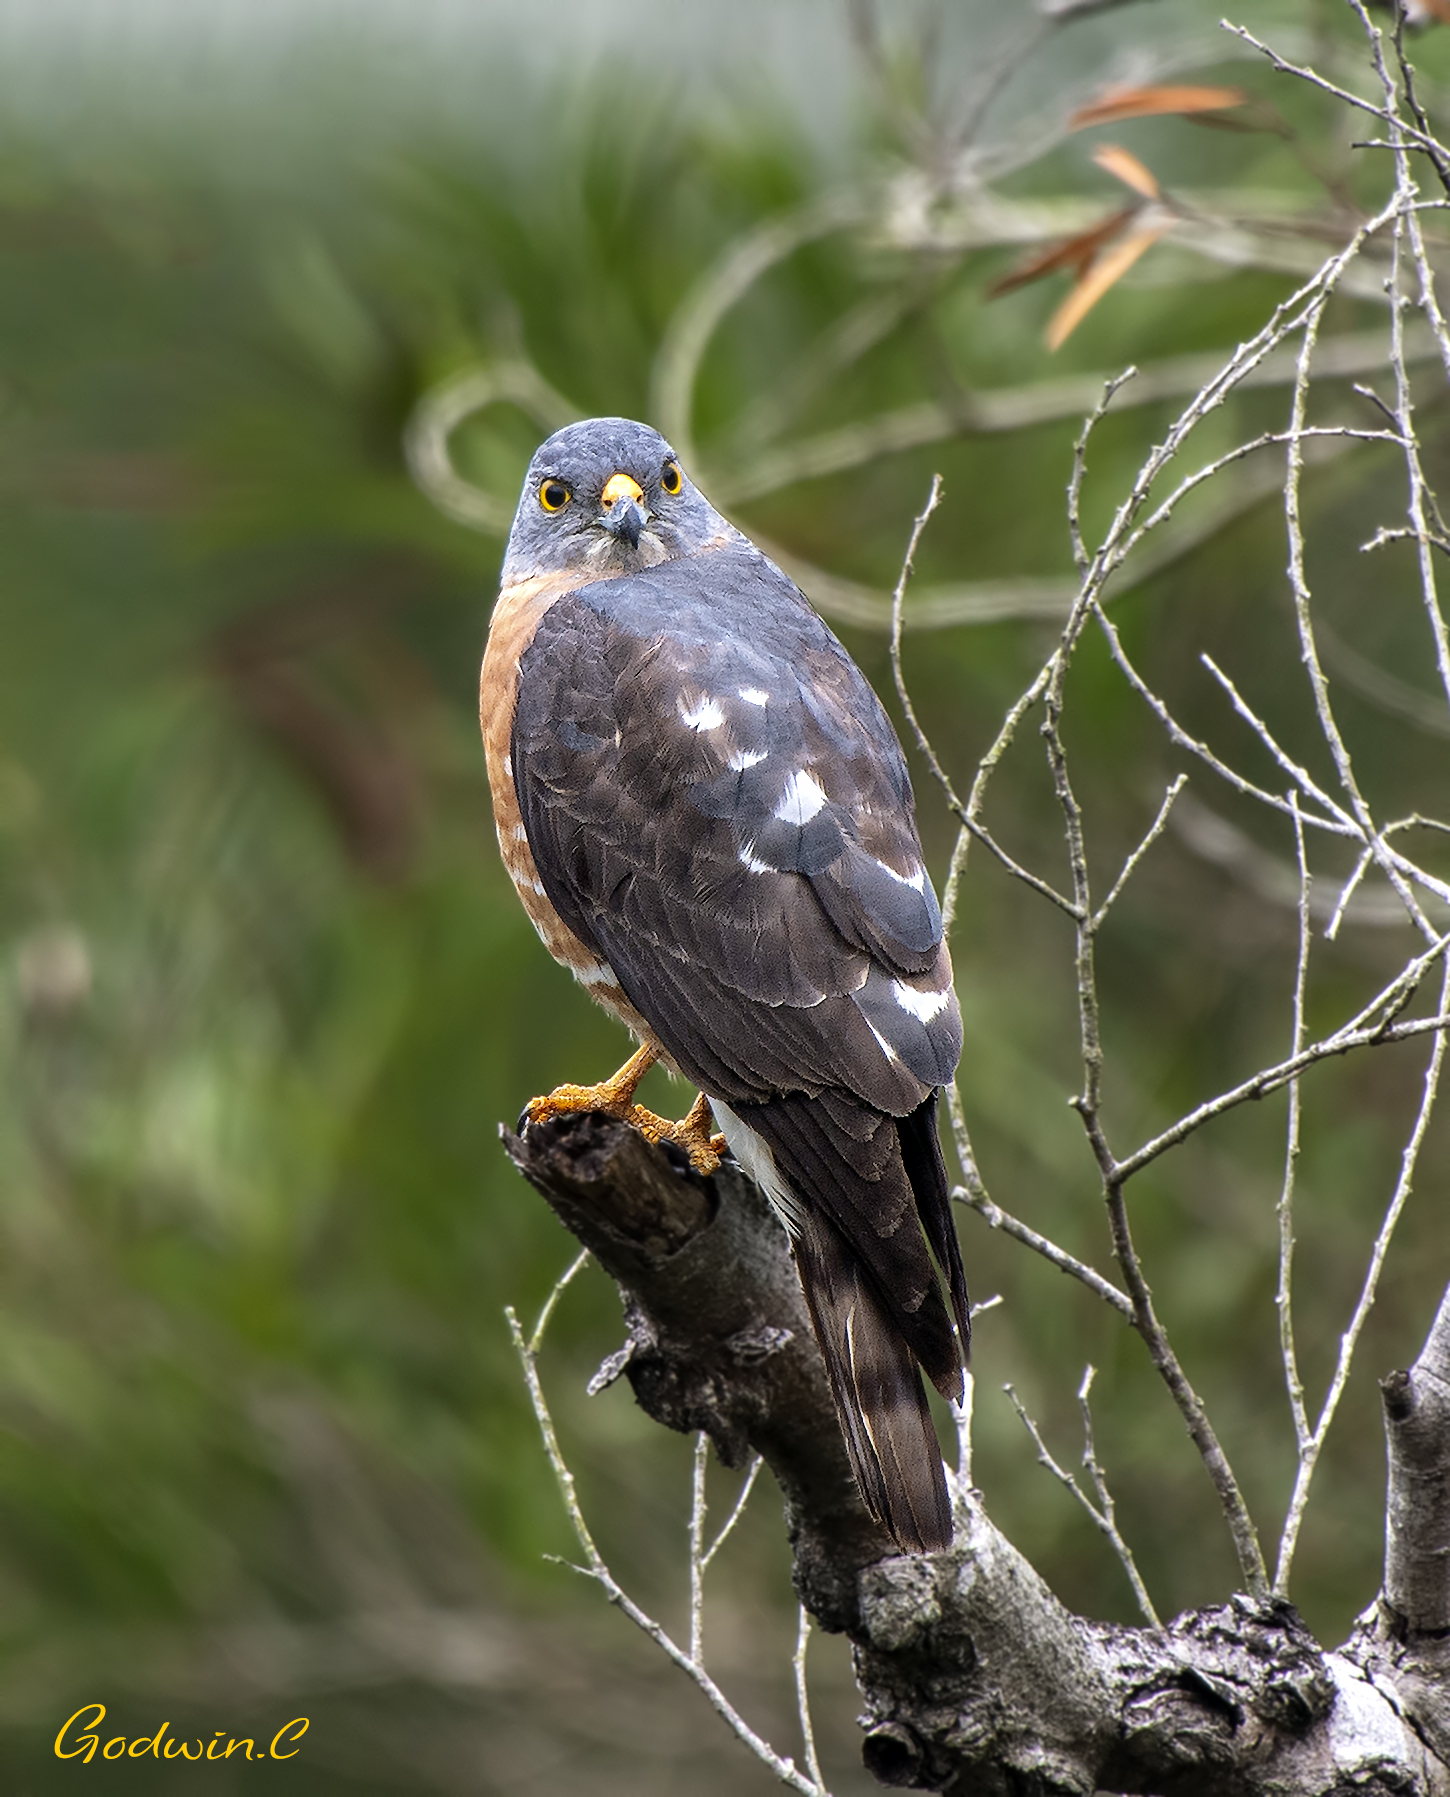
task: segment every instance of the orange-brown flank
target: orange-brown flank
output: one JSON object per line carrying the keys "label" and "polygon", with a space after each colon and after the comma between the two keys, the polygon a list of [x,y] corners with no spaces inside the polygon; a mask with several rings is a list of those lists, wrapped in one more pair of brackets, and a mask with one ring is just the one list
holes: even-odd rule
{"label": "orange-brown flank", "polygon": [[661,1052],[658,1038],[620,990],[612,970],[568,928],[546,895],[529,846],[516,791],[510,757],[521,658],[526,652],[543,616],[552,603],[586,583],[576,572],[533,577],[502,589],[494,611],[480,678],[480,716],[496,827],[503,861],[528,915],[548,951],[584,984],[593,998],[618,1018],[640,1041]]}

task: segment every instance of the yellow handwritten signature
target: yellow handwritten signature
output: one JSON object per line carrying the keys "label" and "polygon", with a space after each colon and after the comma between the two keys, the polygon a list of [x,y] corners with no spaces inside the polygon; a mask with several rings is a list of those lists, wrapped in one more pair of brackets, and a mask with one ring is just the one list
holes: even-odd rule
{"label": "yellow handwritten signature", "polygon": [[[286,1742],[299,1742],[309,1727],[309,1719],[301,1716],[283,1725],[273,1736],[269,1747],[258,1748],[254,1737],[230,1738],[226,1730],[216,1730],[216,1737],[209,1743],[167,1738],[170,1722],[164,1722],[154,1736],[139,1736],[129,1741],[123,1736],[113,1736],[101,1749],[101,1758],[109,1760],[153,1756],[159,1759],[228,1759],[238,1751],[247,1759],[289,1759],[300,1751],[299,1746],[285,1746]],[[82,1706],[62,1726],[53,1745],[56,1756],[65,1759],[81,1757],[84,1763],[92,1762],[101,1738],[97,1732],[106,1715],[105,1704],[95,1703]],[[77,1727],[74,1746],[65,1745],[71,1728]]]}

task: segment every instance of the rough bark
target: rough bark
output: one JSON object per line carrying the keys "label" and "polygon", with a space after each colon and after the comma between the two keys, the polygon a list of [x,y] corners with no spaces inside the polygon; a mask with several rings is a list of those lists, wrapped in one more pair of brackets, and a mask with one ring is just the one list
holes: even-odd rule
{"label": "rough bark", "polygon": [[783,1231],[753,1183],[728,1161],[712,1179],[702,1180],[673,1146],[653,1147],[631,1128],[598,1115],[582,1114],[531,1127],[523,1139],[504,1130],[506,1151],[563,1222],[618,1283],[624,1306],[627,1341],[596,1375],[600,1385],[625,1375],[646,1414],[682,1433],[705,1430],[726,1466],[741,1466],[752,1451],[761,1453],[782,1488],[800,1598],[826,1628],[837,1631],[854,1627],[858,1616],[857,1573],[893,1549],[889,1539],[867,1515],[852,1477],[824,1371]]}
{"label": "rough bark", "polygon": [[1004,1797],[1109,1791],[1171,1797],[1450,1797],[1450,1293],[1416,1367],[1385,1382],[1391,1465],[1386,1594],[1337,1653],[1320,1648],[1289,1605],[1258,1606],[1245,1597],[1182,1616],[1162,1631],[1105,1625],[1072,1615],[990,1521],[977,1492],[959,1491],[957,1539],[949,1552],[919,1559],[895,1554],[858,1499],[784,1235],[755,1188],[729,1162],[709,1181],[623,1125],[592,1116],[563,1119],[504,1139],[515,1164],[620,1285],[629,1337],[600,1378],[627,1376],[645,1412],[672,1429],[705,1430],[728,1465],[759,1450],[782,1487],[801,1597],[824,1626],[851,1635],[866,1713],[865,1763],[883,1785]]}
{"label": "rough bark", "polygon": [[1428,1634],[1450,1632],[1450,1293],[1448,1289],[1421,1354],[1409,1372],[1396,1371],[1381,1383],[1389,1459],[1384,1601],[1405,1631]]}

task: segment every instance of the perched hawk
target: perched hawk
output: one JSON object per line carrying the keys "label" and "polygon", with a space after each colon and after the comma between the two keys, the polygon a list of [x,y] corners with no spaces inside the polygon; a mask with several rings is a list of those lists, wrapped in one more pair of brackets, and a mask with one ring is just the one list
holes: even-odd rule
{"label": "perched hawk", "polygon": [[[533,456],[510,536],[481,676],[481,716],[496,823],[506,866],[545,945],[643,1044],[617,1076],[597,1087],[564,1087],[528,1107],[534,1121],[572,1109],[601,1109],[682,1142],[705,1172],[726,1144],[764,1190],[787,1229],[856,1476],[868,1508],[908,1552],[946,1547],[953,1531],[941,1455],[916,1363],[946,1398],[960,1401],[969,1328],[966,1288],[936,1125],[938,1090],[954,1073],[962,1036],[938,905],[923,864],[905,758],[885,712],[854,663],[790,580],[706,501],[653,428],[609,417],[568,426]],[[656,1058],[701,1090],[684,1122],[669,1125],[633,1104],[634,1087]]]}

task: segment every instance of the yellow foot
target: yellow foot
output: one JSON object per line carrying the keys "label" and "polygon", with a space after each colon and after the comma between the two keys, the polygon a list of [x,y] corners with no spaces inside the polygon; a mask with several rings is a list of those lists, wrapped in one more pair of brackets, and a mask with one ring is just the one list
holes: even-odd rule
{"label": "yellow foot", "polygon": [[702,1175],[714,1174],[726,1149],[725,1135],[710,1133],[714,1120],[708,1099],[702,1091],[686,1117],[676,1122],[667,1121],[637,1105],[628,1112],[627,1121],[652,1142],[671,1141],[685,1149],[693,1168]]}
{"label": "yellow foot", "polygon": [[632,1102],[635,1089],[657,1057],[652,1049],[643,1046],[614,1076],[593,1086],[563,1084],[547,1095],[529,1100],[520,1123],[543,1123],[559,1116],[584,1112],[602,1113],[629,1123],[652,1142],[673,1141],[685,1149],[695,1170],[707,1176],[716,1170],[726,1146],[723,1135],[711,1135],[713,1119],[708,1100],[702,1092],[686,1117],[673,1123]]}
{"label": "yellow foot", "polygon": [[562,1084],[548,1095],[531,1099],[524,1110],[523,1121],[540,1124],[558,1116],[582,1112],[599,1112],[624,1120],[632,1110],[635,1090],[657,1057],[651,1048],[643,1046],[609,1079],[592,1086]]}

